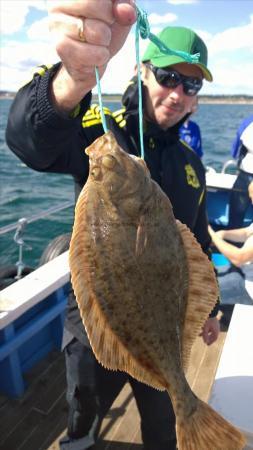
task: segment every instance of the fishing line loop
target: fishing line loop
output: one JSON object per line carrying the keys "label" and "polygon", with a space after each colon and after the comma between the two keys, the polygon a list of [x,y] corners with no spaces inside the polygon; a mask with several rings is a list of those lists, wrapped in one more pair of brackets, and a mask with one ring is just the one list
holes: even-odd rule
{"label": "fishing line loop", "polygon": [[146,11],[141,10],[141,8],[135,5],[137,13],[137,27],[139,30],[140,36],[144,39],[148,39],[158,47],[161,52],[167,55],[173,55],[182,57],[186,62],[191,63],[199,63],[200,52],[192,55],[187,52],[176,50],[171,49],[164,43],[155,35],[150,31],[150,26],[148,20]]}

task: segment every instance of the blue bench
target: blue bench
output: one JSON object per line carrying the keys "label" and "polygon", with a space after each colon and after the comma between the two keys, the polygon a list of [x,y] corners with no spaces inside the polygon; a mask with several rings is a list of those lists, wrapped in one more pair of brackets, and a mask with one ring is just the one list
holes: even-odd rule
{"label": "blue bench", "polygon": [[69,279],[68,252],[66,252],[0,292],[0,392],[10,397],[19,397],[24,393],[26,386],[23,375],[54,348],[60,349],[67,298],[70,286]]}
{"label": "blue bench", "polygon": [[228,265],[230,264],[229,260],[223,255],[220,253],[212,253],[212,261],[215,267],[221,266]]}

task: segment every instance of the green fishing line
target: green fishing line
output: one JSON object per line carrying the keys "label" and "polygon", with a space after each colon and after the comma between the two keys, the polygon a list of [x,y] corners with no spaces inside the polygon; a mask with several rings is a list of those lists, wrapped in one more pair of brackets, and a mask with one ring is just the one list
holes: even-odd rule
{"label": "green fishing line", "polygon": [[[140,142],[141,158],[144,159],[144,150],[143,127],[143,105],[142,96],[141,73],[141,62],[139,44],[139,38],[148,39],[157,46],[162,53],[169,55],[174,55],[179,56],[189,63],[198,63],[200,55],[199,53],[192,55],[186,52],[182,51],[173,50],[166,46],[158,37],[151,33],[146,11],[141,10],[137,5],[135,5],[136,9],[137,17],[135,37],[136,63],[137,67],[137,71],[139,107],[139,130]],[[104,112],[103,108],[102,95],[99,74],[98,69],[99,68],[95,67],[96,80],[97,84],[99,105],[100,109],[103,128],[105,133],[108,131]]]}
{"label": "green fishing line", "polygon": [[137,18],[136,27],[136,35],[135,39],[136,53],[137,75],[138,82],[139,112],[139,128],[140,142],[141,158],[144,159],[144,151],[143,128],[143,106],[142,97],[141,74],[141,65],[139,47],[139,35],[143,39],[148,39],[156,45],[162,53],[169,55],[176,55],[182,57],[186,62],[191,63],[197,63],[199,60],[199,53],[192,55],[186,52],[181,51],[173,50],[168,47],[156,36],[150,32],[150,28],[146,12],[142,10],[136,5]]}
{"label": "green fishing line", "polygon": [[105,134],[108,130],[105,117],[103,106],[102,97],[101,86],[100,81],[99,72],[97,67],[95,67],[95,71],[97,87],[98,91],[98,98],[102,123]]}

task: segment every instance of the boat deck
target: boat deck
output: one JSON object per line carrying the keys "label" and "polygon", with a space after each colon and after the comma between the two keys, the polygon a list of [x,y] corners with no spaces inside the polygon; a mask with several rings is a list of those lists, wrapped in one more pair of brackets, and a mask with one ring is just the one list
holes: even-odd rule
{"label": "boat deck", "polygon": [[[56,351],[52,353],[25,376],[28,386],[24,396],[20,399],[15,400],[0,396],[0,450],[59,450],[58,441],[65,433],[67,418],[67,407],[65,399],[65,372],[63,355]],[[125,385],[103,422],[99,442],[96,446],[96,450],[137,450],[142,448],[139,427],[139,418],[135,402],[129,386]],[[220,333],[218,341],[210,347],[205,346],[201,338],[197,339],[192,352],[191,363],[188,374],[188,380],[194,391],[200,398],[206,401],[209,396],[226,335],[226,330]]]}

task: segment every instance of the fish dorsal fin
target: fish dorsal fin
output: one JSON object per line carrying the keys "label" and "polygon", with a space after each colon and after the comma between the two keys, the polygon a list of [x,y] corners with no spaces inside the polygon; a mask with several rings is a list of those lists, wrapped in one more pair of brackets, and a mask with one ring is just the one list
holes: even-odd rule
{"label": "fish dorsal fin", "polygon": [[189,270],[188,299],[186,307],[185,318],[183,326],[182,347],[182,361],[184,370],[186,371],[188,366],[192,346],[196,338],[200,333],[205,322],[216,303],[218,296],[218,286],[212,264],[191,232],[186,225],[177,220],[177,225],[181,235],[185,249]]}

